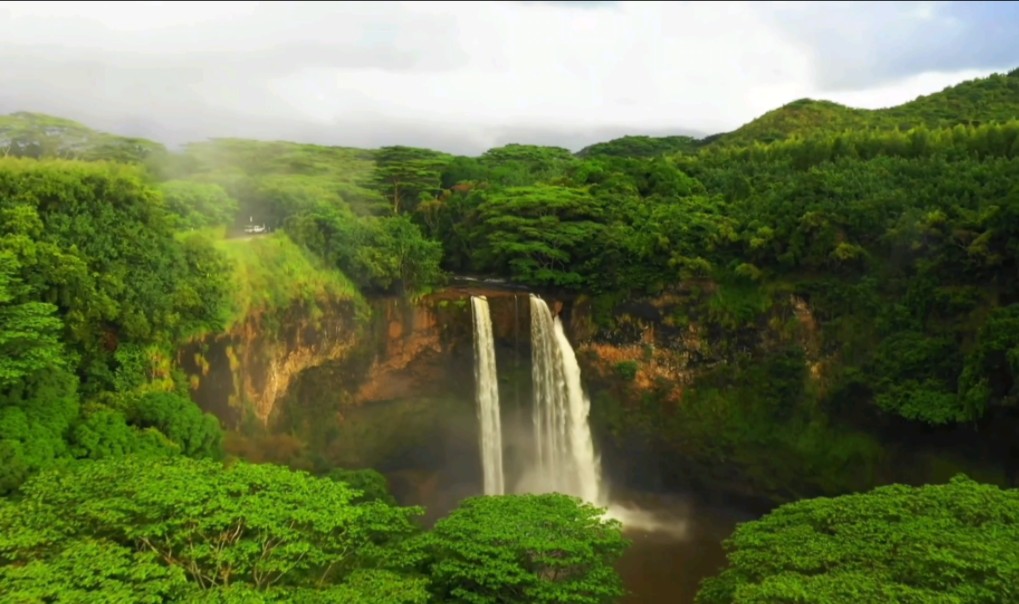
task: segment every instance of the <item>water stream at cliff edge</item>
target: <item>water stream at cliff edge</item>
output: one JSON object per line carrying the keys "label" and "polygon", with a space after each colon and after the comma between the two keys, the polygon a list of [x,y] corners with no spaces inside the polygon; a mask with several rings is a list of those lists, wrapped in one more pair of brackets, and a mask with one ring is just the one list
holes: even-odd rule
{"label": "water stream at cliff edge", "polygon": [[488,301],[484,296],[471,296],[474,337],[474,364],[477,410],[480,428],[480,443],[483,471],[484,493],[488,495],[500,495],[504,493],[504,482],[500,410],[494,337]]}

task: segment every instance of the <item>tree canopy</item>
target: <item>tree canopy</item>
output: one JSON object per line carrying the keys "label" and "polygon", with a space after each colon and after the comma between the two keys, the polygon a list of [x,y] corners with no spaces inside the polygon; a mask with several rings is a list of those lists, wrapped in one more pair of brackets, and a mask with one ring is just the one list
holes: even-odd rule
{"label": "tree canopy", "polygon": [[[417,294],[441,284],[447,271],[505,277],[528,287],[568,291],[578,308],[588,304],[597,343],[635,343],[643,356],[614,363],[613,381],[592,404],[592,420],[614,444],[643,442],[688,484],[718,485],[778,501],[871,488],[891,475],[878,469],[899,450],[923,442],[964,455],[1019,476],[1019,192],[1019,70],[968,82],[893,108],[870,111],[809,99],[794,101],[730,133],[705,138],[628,136],[573,152],[559,147],[509,143],[472,158],[401,145],[374,150],[240,139],[214,139],[171,152],[158,143],[99,132],[70,120],[23,111],[0,118],[0,591],[27,601],[337,601],[608,602],[622,592],[612,564],[626,546],[617,526],[594,508],[559,495],[471,499],[424,535],[412,523],[417,510],[397,507],[378,474],[334,469],[328,478],[225,460],[222,427],[189,399],[178,351],[255,317],[269,326],[300,305],[314,315],[339,300],[367,311],[363,295]],[[731,567],[703,588],[702,601],[930,600],[992,602],[1015,598],[1015,493],[959,479],[944,486],[888,487],[861,495],[800,501],[740,529],[729,543]],[[659,344],[671,349],[669,372],[682,365],[683,380],[645,379]],[[948,464],[908,471],[914,483],[945,472]]]}
{"label": "tree canopy", "polygon": [[611,602],[625,593],[613,565],[627,547],[618,521],[604,518],[602,510],[563,494],[474,497],[466,500],[446,518],[439,521],[427,540],[436,560],[430,567],[435,592],[440,601],[470,602],[474,604],[524,602],[540,604],[558,602],[597,604]]}
{"label": "tree canopy", "polygon": [[16,599],[76,600],[86,593],[94,601],[127,597],[134,601],[182,600],[188,596],[235,601],[238,593],[261,592],[273,600],[299,588],[308,597],[354,592],[364,599],[377,588],[400,594],[398,602],[421,602],[423,582],[412,577],[404,582],[394,573],[408,562],[397,545],[416,530],[411,520],[419,511],[414,508],[398,508],[377,500],[353,503],[359,493],[342,482],[315,477],[276,466],[238,463],[226,468],[218,462],[192,460],[184,457],[140,458],[130,456],[74,465],[68,470],[39,473],[22,487],[23,499],[3,503],[0,515],[0,592]]}
{"label": "tree canopy", "polygon": [[881,487],[867,493],[805,500],[783,505],[763,518],[740,525],[725,545],[731,565],[718,576],[705,581],[697,597],[698,604],[814,602],[940,602],[995,603],[1015,600],[1019,583],[1019,553],[1014,546],[1019,536],[1019,489],[1004,490],[959,476],[947,483],[912,487],[897,485]]}

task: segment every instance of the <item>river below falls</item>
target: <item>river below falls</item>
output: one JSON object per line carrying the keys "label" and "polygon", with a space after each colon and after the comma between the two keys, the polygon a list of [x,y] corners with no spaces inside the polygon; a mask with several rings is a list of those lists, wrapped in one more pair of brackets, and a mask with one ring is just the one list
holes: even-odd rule
{"label": "river below falls", "polygon": [[[424,507],[423,524],[429,526],[455,509],[464,498],[483,494],[482,472],[478,449],[477,420],[470,394],[396,400],[346,409],[333,441],[323,449],[330,454],[336,467],[374,467],[386,475],[392,492],[400,504]],[[739,522],[756,518],[755,513],[735,507],[722,507],[694,494],[656,494],[637,491],[624,491],[610,484],[609,515],[623,521],[625,535],[632,543],[616,566],[630,595],[619,601],[625,604],[691,604],[701,579],[716,574],[725,562],[721,544]],[[508,404],[503,417],[507,487],[514,493],[522,478],[520,468],[526,466],[526,451],[530,445],[529,415]]]}
{"label": "river below falls", "polygon": [[[609,513],[624,522],[624,535],[632,543],[616,566],[629,594],[618,602],[625,604],[692,604],[701,579],[718,573],[725,563],[721,542],[731,534],[737,523],[755,518],[751,513],[735,508],[726,508],[708,504],[693,496],[688,497],[631,492],[614,494]],[[424,520],[428,525],[447,514],[464,498],[480,494],[480,485],[467,481],[454,481],[448,473],[416,470],[395,472],[388,475],[394,494],[402,505],[422,505],[426,510]]]}
{"label": "river below falls", "polygon": [[756,517],[739,510],[712,506],[692,498],[664,497],[651,497],[637,493],[632,498],[637,502],[633,512],[642,515],[650,526],[638,529],[623,516],[624,534],[632,543],[616,566],[630,595],[619,601],[628,604],[691,604],[702,579],[716,574],[726,564],[721,542],[730,535],[738,522],[750,520]]}

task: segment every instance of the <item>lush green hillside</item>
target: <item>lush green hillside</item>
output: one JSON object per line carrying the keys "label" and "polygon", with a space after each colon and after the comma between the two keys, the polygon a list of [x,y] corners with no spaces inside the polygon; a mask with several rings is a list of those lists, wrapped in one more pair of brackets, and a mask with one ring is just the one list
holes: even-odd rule
{"label": "lush green hillside", "polygon": [[577,152],[577,157],[588,158],[601,156],[612,157],[620,157],[647,158],[678,153],[690,153],[696,151],[700,144],[698,140],[689,136],[663,136],[659,137],[645,136],[624,136],[610,141],[594,144],[584,148]]}
{"label": "lush green hillside", "polygon": [[261,313],[280,313],[298,301],[314,304],[320,300],[360,299],[360,294],[355,285],[340,271],[324,267],[321,260],[296,244],[282,231],[263,236],[230,239],[220,236],[215,238],[215,245],[230,262],[233,269],[231,282],[232,292],[230,299],[228,327],[246,317]]}
{"label": "lush green hillside", "polygon": [[[563,495],[491,498],[468,502],[428,534],[413,521],[420,510],[396,506],[377,474],[338,470],[319,478],[272,465],[224,464],[221,425],[187,398],[187,383],[173,363],[177,347],[197,335],[220,332],[248,315],[284,312],[293,302],[360,298],[360,291],[416,290],[438,281],[441,244],[426,240],[413,218],[420,204],[436,197],[447,155],[399,146],[372,152],[294,144],[230,140],[192,146],[182,154],[166,154],[144,141],[124,141],[57,118],[22,113],[5,119],[5,157],[0,158],[0,593],[17,601],[252,602],[416,603],[511,596],[514,601],[607,603],[622,592],[613,564],[625,547],[618,522],[601,518],[601,510]],[[277,231],[226,235],[250,213]],[[464,548],[463,534],[483,535],[490,545]],[[520,533],[521,526],[540,527],[556,540]]]}
{"label": "lush green hillside", "polygon": [[[209,141],[170,154],[155,143],[97,133],[79,124],[34,113],[0,118],[0,177],[0,494],[0,591],[27,600],[82,600],[101,574],[101,597],[118,600],[366,601],[381,593],[394,602],[457,601],[608,602],[620,592],[611,564],[624,547],[617,523],[597,521],[597,510],[563,497],[472,499],[430,533],[421,533],[409,521],[418,512],[395,507],[371,477],[332,476],[358,489],[268,466],[222,465],[221,430],[186,398],[186,385],[172,363],[174,348],[198,334],[220,331],[248,314],[281,310],[294,301],[423,290],[440,282],[444,269],[507,277],[525,285],[584,294],[591,302],[597,336],[608,343],[627,336],[614,311],[627,301],[661,295],[683,302],[660,326],[696,328],[703,336],[690,383],[623,384],[594,400],[592,419],[609,439],[642,443],[668,471],[682,466],[687,482],[785,500],[869,489],[884,480],[878,469],[894,452],[925,445],[977,465],[988,482],[1019,478],[1019,120],[1019,73],[968,82],[889,110],[864,111],[808,100],[793,102],[698,150],[688,137],[624,137],[572,154],[563,148],[512,144],[469,158],[398,145],[373,151],[237,139]],[[1004,589],[982,579],[1016,572],[1004,546],[973,555],[989,517],[1011,531],[1019,514],[1013,495],[959,481],[950,489],[878,491],[867,497],[801,505],[741,531],[732,543],[735,568],[707,587],[705,599],[799,597],[819,584],[825,594],[937,594],[946,563],[980,566],[953,574],[952,592],[995,601]],[[904,545],[885,559],[859,555],[868,540],[840,543],[841,569],[827,566],[830,532],[863,528]],[[914,523],[947,557],[932,562],[908,543],[917,533],[888,510],[927,500],[940,508]],[[803,342],[789,300],[811,315],[811,346]],[[912,483],[943,476],[956,458],[936,469],[912,466]],[[858,585],[854,573],[873,568],[884,574]],[[250,220],[271,233],[243,233]],[[938,539],[934,526],[951,529],[952,540]],[[832,524],[831,511],[851,514]],[[664,345],[693,346],[680,337]]]}
{"label": "lush green hillside", "polygon": [[118,136],[96,131],[72,120],[32,112],[18,112],[0,117],[0,155],[37,158],[52,157],[67,159],[100,160],[111,160],[135,163],[149,161],[161,161],[166,155],[165,146],[145,139]]}
{"label": "lush green hillside", "polygon": [[284,142],[268,142],[238,139],[219,139],[188,145],[182,154],[170,158],[167,169],[169,178],[219,184],[241,203],[239,214],[245,221],[254,214],[256,222],[267,221],[273,226],[280,226],[292,207],[280,208],[305,203],[326,203],[336,206],[344,206],[363,214],[369,214],[379,209],[385,210],[385,202],[379,195],[368,188],[375,164],[373,151],[340,147],[332,147]]}
{"label": "lush green hillside", "polygon": [[[219,456],[218,439],[197,446],[187,439],[205,442],[209,419],[183,397],[188,385],[172,364],[176,347],[197,336],[222,331],[250,314],[281,313],[294,303],[360,297],[359,288],[382,290],[426,286],[438,278],[438,244],[427,242],[405,217],[362,216],[353,210],[361,200],[389,207],[374,185],[374,152],[281,143],[214,141],[171,155],[155,143],[106,135],[71,121],[25,112],[0,119],[0,138],[9,157],[0,159],[0,344],[4,355],[0,368],[0,491],[9,491],[37,470],[63,461],[137,452],[180,452]],[[243,216],[252,214],[284,231],[228,237]]]}
{"label": "lush green hillside", "polygon": [[907,129],[918,126],[937,127],[950,127],[958,124],[975,125],[990,122],[1001,122],[1019,118],[1019,68],[1007,74],[998,74],[961,83],[934,94],[923,96],[899,106],[876,110],[854,109],[829,101],[801,99],[769,112],[732,132],[711,137],[714,145],[745,145],[755,142],[766,143],[796,137],[863,129]]}

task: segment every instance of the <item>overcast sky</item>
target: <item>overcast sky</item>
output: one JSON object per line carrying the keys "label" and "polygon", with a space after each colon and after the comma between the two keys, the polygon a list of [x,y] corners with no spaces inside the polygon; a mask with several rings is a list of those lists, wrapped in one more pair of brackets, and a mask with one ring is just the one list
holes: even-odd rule
{"label": "overcast sky", "polygon": [[0,2],[0,113],[25,110],[55,114],[120,134],[147,136],[169,144],[220,136],[271,138],[364,147],[404,143],[469,154],[510,142],[556,144],[574,149],[624,134],[707,134],[730,130],[777,106],[802,97],[825,98],[868,109],[898,104],[966,79],[1019,67],[1019,2],[405,2]]}

